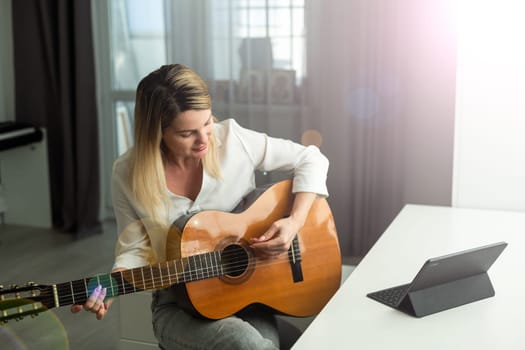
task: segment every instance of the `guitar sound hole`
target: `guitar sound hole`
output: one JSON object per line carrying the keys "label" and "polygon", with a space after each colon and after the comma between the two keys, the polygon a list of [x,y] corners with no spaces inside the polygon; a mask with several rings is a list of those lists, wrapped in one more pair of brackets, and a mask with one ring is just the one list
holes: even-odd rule
{"label": "guitar sound hole", "polygon": [[249,258],[248,254],[244,248],[239,245],[236,244],[225,247],[222,253],[222,267],[225,272],[226,276],[237,277],[243,274],[246,270],[248,266]]}

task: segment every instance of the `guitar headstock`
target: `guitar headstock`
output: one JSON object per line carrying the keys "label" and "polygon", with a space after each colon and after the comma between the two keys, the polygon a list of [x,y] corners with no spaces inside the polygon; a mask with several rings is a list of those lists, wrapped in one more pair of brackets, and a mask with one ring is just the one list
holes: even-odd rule
{"label": "guitar headstock", "polygon": [[29,282],[23,286],[12,285],[8,288],[5,288],[0,284],[0,324],[7,323],[7,321],[13,319],[20,320],[25,316],[29,315],[33,317],[39,313],[54,307],[52,286],[38,285],[32,282]]}

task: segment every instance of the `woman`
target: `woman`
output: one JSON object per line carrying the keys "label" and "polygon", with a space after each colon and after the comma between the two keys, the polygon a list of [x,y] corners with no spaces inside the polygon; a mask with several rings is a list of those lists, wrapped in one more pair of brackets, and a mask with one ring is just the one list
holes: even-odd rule
{"label": "woman", "polygon": [[[186,66],[175,64],[164,66],[145,77],[138,85],[136,97],[134,135],[134,147],[114,162],[112,184],[112,195],[119,236],[116,246],[116,257],[113,271],[128,269],[166,260],[166,240],[169,226],[179,217],[203,210],[231,211],[255,186],[255,171],[294,171],[293,190],[295,196],[290,216],[277,221],[261,236],[252,240],[251,245],[256,255],[268,259],[288,250],[293,238],[303,225],[316,195],[327,196],[326,179],[328,161],[315,146],[305,147],[287,140],[273,138],[241,127],[233,119],[216,123],[211,112],[211,101],[205,82],[194,72]],[[279,347],[275,319],[267,312],[248,308],[237,314],[220,320],[206,320],[192,315],[179,307],[172,288],[155,292],[152,305],[154,332],[162,349],[273,349]],[[112,301],[104,301],[106,289],[97,288],[83,306],[75,305],[71,310],[76,313],[83,308],[95,313],[102,320]]]}

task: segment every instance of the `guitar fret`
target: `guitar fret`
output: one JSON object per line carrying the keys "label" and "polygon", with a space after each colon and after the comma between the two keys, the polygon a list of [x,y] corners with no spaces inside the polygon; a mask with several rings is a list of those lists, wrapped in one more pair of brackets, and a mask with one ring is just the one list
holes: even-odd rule
{"label": "guitar fret", "polygon": [[221,274],[220,270],[221,262],[220,264],[220,259],[218,259],[218,256],[220,256],[220,252],[217,251],[213,253],[215,265],[215,274],[216,276],[220,276]]}
{"label": "guitar fret", "polygon": [[121,282],[122,280],[119,281],[119,277],[122,278],[122,275],[118,272],[113,272],[109,274],[111,290],[111,293],[108,294],[108,296],[117,296],[123,294],[124,288],[124,287]]}
{"label": "guitar fret", "polygon": [[67,304],[68,299],[65,299],[66,295],[65,294],[67,293],[63,293],[63,283],[61,283],[55,285],[56,295],[56,299],[55,303],[59,302],[58,303],[58,305],[67,305],[68,303]]}
{"label": "guitar fret", "polygon": [[179,279],[178,274],[177,267],[176,265],[177,261],[173,261],[173,265],[175,270],[176,283],[179,284]]}
{"label": "guitar fret", "polygon": [[161,272],[159,268],[159,267],[158,263],[157,266],[152,266],[150,267],[153,283],[153,288],[155,289],[159,289],[162,287],[162,283]]}
{"label": "guitar fret", "polygon": [[200,272],[202,277],[204,278],[204,271],[202,267],[203,263],[202,265],[202,255],[199,255],[198,257],[199,262],[199,266],[196,266],[197,270],[197,279],[199,278],[198,275],[199,270]]}
{"label": "guitar fret", "polygon": [[151,275],[151,273],[150,266],[144,266],[140,268],[142,275],[144,290],[150,290],[151,288],[151,276],[147,276],[150,275]]}
{"label": "guitar fret", "polygon": [[185,258],[187,265],[186,263],[186,268],[184,271],[184,282],[190,282],[193,280],[192,277],[194,272],[192,267],[191,264],[192,260],[190,255],[189,257]]}
{"label": "guitar fret", "polygon": [[191,261],[192,260],[191,272],[191,280],[198,280],[199,278],[198,274],[199,272],[197,258],[198,260],[198,256],[190,256]]}
{"label": "guitar fret", "polygon": [[169,262],[166,262],[166,266],[168,279],[170,287],[172,285],[171,276],[170,270],[169,267]]}
{"label": "guitar fret", "polygon": [[133,281],[134,277],[133,276],[132,270],[126,270],[121,272],[123,276],[123,282],[125,294],[128,294],[136,292],[136,288],[134,283]]}
{"label": "guitar fret", "polygon": [[215,254],[215,252],[213,252],[211,253],[213,260],[213,264],[212,262],[213,270],[213,275],[216,276],[218,275],[217,260]]}
{"label": "guitar fret", "polygon": [[111,275],[110,274],[109,279],[111,291],[109,295],[111,296],[115,295],[114,290],[113,283],[113,279]]}
{"label": "guitar fret", "polygon": [[212,254],[214,255],[215,266],[216,272],[216,276],[221,276],[221,270],[220,251],[216,251]]}
{"label": "guitar fret", "polygon": [[200,267],[199,266],[200,259],[200,255],[197,255],[193,256],[193,265],[194,279],[192,280],[199,280]]}
{"label": "guitar fret", "polygon": [[135,293],[137,291],[135,279],[134,274],[134,270],[136,269],[133,269],[131,273],[132,281],[132,283],[134,290]]}
{"label": "guitar fret", "polygon": [[213,268],[213,264],[212,259],[211,252],[207,252],[209,253],[206,253],[206,258],[205,256],[207,274],[208,278],[213,277],[214,277]]}
{"label": "guitar fret", "polygon": [[208,278],[210,277],[208,267],[207,257],[208,253],[204,253],[206,254],[203,254],[204,263],[203,270],[203,274],[204,278]]}
{"label": "guitar fret", "polygon": [[209,254],[210,253],[206,253],[205,255],[204,253],[204,258],[206,267],[205,268],[206,274],[206,278],[209,278],[210,276],[208,265],[208,261],[207,257]]}
{"label": "guitar fret", "polygon": [[[201,279],[199,277],[199,272],[202,278],[204,278],[204,270],[202,260],[202,254],[199,254],[198,257],[198,263],[196,263],[197,275],[197,279]],[[197,258],[196,259],[197,261]]]}
{"label": "guitar fret", "polygon": [[193,271],[191,264],[191,257],[187,257],[183,259],[185,260],[186,264],[183,265],[184,273],[184,280],[185,282],[189,282],[192,281],[191,275]]}
{"label": "guitar fret", "polygon": [[214,277],[213,264],[211,252],[207,254],[208,268],[208,276]]}
{"label": "guitar fret", "polygon": [[215,252],[210,252],[211,256],[210,257],[212,269],[212,272],[213,276],[217,276],[216,269],[217,266],[215,256]]}
{"label": "guitar fret", "polygon": [[122,283],[123,285],[123,289],[125,294],[136,292],[136,286],[134,280],[133,269],[129,269],[131,270],[126,270],[120,271]]}
{"label": "guitar fret", "polygon": [[72,282],[63,282],[65,283],[60,283],[55,285],[56,295],[56,301],[57,299],[59,305],[70,305],[75,303],[74,295],[72,286]]}
{"label": "guitar fret", "polygon": [[175,260],[173,260],[173,268],[175,271],[174,275],[175,277],[175,283],[179,284],[179,276],[176,274],[178,273],[177,270],[177,261]]}
{"label": "guitar fret", "polygon": [[198,272],[196,262],[196,256],[190,256],[188,260],[189,260],[190,264],[190,268],[189,273],[190,277],[190,281],[193,281],[198,279]]}
{"label": "guitar fret", "polygon": [[189,280],[187,277],[187,270],[188,266],[187,263],[188,259],[186,258],[182,258],[180,262],[181,264],[181,272],[182,280],[183,282],[187,282]]}
{"label": "guitar fret", "polygon": [[158,263],[158,269],[161,285],[161,287],[164,287],[164,283],[163,278],[162,269],[160,263]]}
{"label": "guitar fret", "polygon": [[183,283],[186,282],[186,278],[185,263],[184,265],[185,258],[183,258],[179,260],[180,266],[180,278]]}
{"label": "guitar fret", "polygon": [[122,271],[117,272],[119,273],[121,281],[122,288],[121,288],[123,293],[121,294],[126,294],[125,283]]}
{"label": "guitar fret", "polygon": [[86,301],[88,296],[87,295],[85,288],[86,283],[85,279],[81,279],[83,280],[78,280],[72,281],[73,294],[75,295],[74,303],[82,303]]}
{"label": "guitar fret", "polygon": [[176,266],[176,261],[174,261],[173,260],[172,265],[174,272],[172,273],[172,277],[173,276],[175,281],[174,282],[175,284],[179,284],[178,273]]}
{"label": "guitar fret", "polygon": [[70,281],[70,288],[72,297],[72,301],[74,305],[75,303],[75,297],[73,287],[72,281]]}
{"label": "guitar fret", "polygon": [[152,284],[153,289],[155,289],[155,280],[153,270],[153,268],[150,264],[150,272]]}
{"label": "guitar fret", "polygon": [[198,260],[197,262],[198,256],[191,256],[193,257],[189,257],[193,260],[192,273],[192,280],[197,280],[199,279],[199,275]]}
{"label": "guitar fret", "polygon": [[138,291],[137,290],[137,287],[138,279],[135,278],[135,273],[139,271],[137,270],[139,269],[135,268],[131,270],[132,282],[134,288],[134,292]]}

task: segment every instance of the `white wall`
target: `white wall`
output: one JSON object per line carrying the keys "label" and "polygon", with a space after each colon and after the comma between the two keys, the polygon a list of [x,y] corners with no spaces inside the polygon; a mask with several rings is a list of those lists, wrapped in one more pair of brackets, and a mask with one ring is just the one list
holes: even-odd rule
{"label": "white wall", "polygon": [[525,210],[525,48],[523,36],[525,32],[525,5],[524,1],[501,0],[479,1],[462,0],[464,5],[459,8],[458,21],[459,42],[458,49],[457,95],[455,127],[455,148],[453,194],[453,206],[514,210]]}
{"label": "white wall", "polygon": [[2,178],[3,196],[7,209],[5,213],[5,223],[15,225],[20,225],[47,228],[51,228],[52,224],[51,207],[49,183],[47,139],[44,129],[44,141],[14,148],[0,152],[0,170]]}
{"label": "white wall", "polygon": [[0,122],[8,120],[14,120],[14,67],[13,58],[12,35],[11,4],[11,0],[0,0]]}

